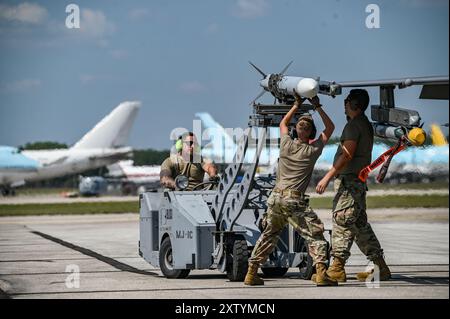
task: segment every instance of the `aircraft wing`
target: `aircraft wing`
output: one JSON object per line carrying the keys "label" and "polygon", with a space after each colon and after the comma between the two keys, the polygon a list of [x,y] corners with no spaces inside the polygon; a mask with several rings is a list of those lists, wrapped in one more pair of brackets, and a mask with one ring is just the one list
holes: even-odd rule
{"label": "aircraft wing", "polygon": [[425,77],[409,77],[394,79],[379,80],[359,81],[347,81],[335,83],[342,87],[359,87],[382,86],[397,86],[400,88],[402,88],[414,85],[446,85],[448,88],[449,80],[449,76],[429,76]]}
{"label": "aircraft wing", "polygon": [[68,157],[69,156],[64,156],[62,157],[61,157],[53,161],[45,163],[44,164],[43,166],[49,166],[56,165],[64,163]]}
{"label": "aircraft wing", "polygon": [[89,160],[102,159],[110,159],[114,160],[115,159],[119,160],[123,159],[132,154],[132,148],[130,147],[125,147],[123,148],[117,149],[113,149],[107,152],[104,152],[99,154],[95,154],[91,156],[89,156]]}
{"label": "aircraft wing", "polygon": [[352,81],[336,83],[341,87],[353,87],[394,86],[398,86],[398,88],[403,88],[415,85],[423,85],[419,98],[422,99],[430,99],[449,100],[449,76],[428,76],[426,77],[416,77],[404,78],[381,80],[359,81]]}

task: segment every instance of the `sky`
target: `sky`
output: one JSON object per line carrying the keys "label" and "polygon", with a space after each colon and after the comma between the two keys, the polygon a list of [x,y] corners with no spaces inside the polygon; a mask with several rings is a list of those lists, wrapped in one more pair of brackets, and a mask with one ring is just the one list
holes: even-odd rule
{"label": "sky", "polygon": [[[130,135],[129,145],[136,148],[168,149],[171,145],[170,132],[177,127],[192,129],[195,112],[208,112],[226,128],[246,127],[252,108],[248,105],[261,90],[259,83],[261,77],[248,63],[249,59],[267,73],[278,73],[289,61],[294,60],[286,75],[316,77],[331,81],[371,80],[418,76],[449,75],[449,31],[448,0],[355,1],[333,0],[318,1],[308,0],[197,0],[187,1],[163,0],[141,1],[91,0],[86,1],[0,1],[0,145],[20,146],[28,142],[48,140],[72,145],[118,104],[127,100],[141,100],[142,106]],[[419,110],[427,130],[431,123],[448,123],[448,101],[419,100],[420,86],[396,91],[396,106]],[[321,96],[321,102],[336,124],[335,136],[341,132],[345,123],[343,100],[349,90],[344,90],[343,95],[335,98]],[[66,5],[75,3],[80,9],[80,28],[66,28]],[[369,4],[379,5],[380,28],[366,28],[366,18],[371,14],[365,11]],[[379,104],[378,89],[369,89],[372,104]],[[259,102],[272,102],[271,94],[266,94]]]}

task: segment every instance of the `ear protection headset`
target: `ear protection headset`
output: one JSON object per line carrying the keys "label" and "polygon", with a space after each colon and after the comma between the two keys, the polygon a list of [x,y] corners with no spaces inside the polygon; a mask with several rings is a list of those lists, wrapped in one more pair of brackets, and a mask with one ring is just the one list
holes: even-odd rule
{"label": "ear protection headset", "polygon": [[[179,137],[175,144],[176,151],[179,153],[180,152],[183,150],[183,146],[184,140],[190,133],[186,133],[180,136]],[[201,148],[200,145],[197,144],[199,143],[195,143],[194,150],[195,153],[199,153],[201,152]]]}
{"label": "ear protection headset", "polygon": [[177,152],[181,152],[183,147],[183,138],[181,135],[176,142],[175,145],[175,147]]}

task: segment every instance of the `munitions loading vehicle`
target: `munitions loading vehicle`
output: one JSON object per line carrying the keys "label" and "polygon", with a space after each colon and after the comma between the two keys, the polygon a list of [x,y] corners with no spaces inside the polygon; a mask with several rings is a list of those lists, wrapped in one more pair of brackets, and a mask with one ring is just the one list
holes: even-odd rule
{"label": "munitions loading vehicle", "polygon": [[[274,176],[255,177],[262,148],[266,141],[264,133],[252,141],[250,132],[255,129],[277,126],[294,101],[293,95],[289,92],[301,79],[283,76],[292,61],[278,74],[266,74],[254,65],[250,63],[264,78],[259,82],[263,89],[253,102],[254,113],[250,116],[249,128],[240,143],[232,164],[227,167],[221,177],[217,190],[207,190],[187,192],[179,191],[165,191],[161,193],[145,193],[140,196],[140,231],[139,254],[152,265],[159,268],[167,278],[185,278],[192,269],[217,269],[226,273],[230,280],[237,281],[243,280],[247,270],[247,259],[261,233],[261,218],[267,207],[266,203],[274,184]],[[380,88],[380,105],[371,105],[371,113],[375,135],[384,138],[397,140],[398,146],[405,139],[409,144],[420,145],[425,139],[425,133],[421,128],[421,119],[418,112],[414,110],[396,108],[394,101],[394,88],[403,88],[415,85],[423,85],[420,98],[431,99],[448,99],[448,76],[442,77],[419,77],[376,81],[330,82],[317,80],[317,93],[334,97],[342,93],[341,88],[376,86]],[[266,276],[283,276],[290,267],[299,267],[301,277],[307,279],[311,277],[314,270],[305,240],[288,225],[281,234],[278,245],[261,269]],[[270,92],[280,104],[264,105],[254,103],[266,92]],[[250,143],[257,145],[254,158],[249,164],[243,164]],[[311,110],[311,105],[302,105],[293,118],[291,124],[296,122],[301,114]],[[407,135],[415,129],[417,137]],[[386,172],[390,161],[384,164]],[[394,148],[389,158],[396,153]]]}
{"label": "munitions loading vehicle", "polygon": [[[265,144],[274,142],[265,138],[265,128],[278,126],[284,114],[290,109],[291,105],[286,104],[263,105],[253,103],[254,111],[249,120],[249,127],[240,142],[232,164],[227,166],[215,190],[196,190],[210,183],[199,184],[193,191],[179,191],[147,192],[140,195],[139,203],[140,211],[140,229],[139,254],[152,265],[160,268],[166,278],[186,278],[193,269],[216,269],[227,274],[230,281],[242,281],[247,271],[249,257],[262,231],[261,222],[263,215],[267,208],[266,202],[275,183],[275,176],[269,175],[255,177],[258,165],[258,159]],[[274,277],[283,276],[290,267],[298,267],[301,278],[310,279],[314,270],[306,241],[289,225],[282,232],[277,246],[261,269],[266,276]],[[302,105],[293,118],[291,124],[296,122],[300,116],[311,109],[312,105]],[[253,160],[244,160],[251,144],[256,146]],[[180,175],[176,181],[180,189],[187,179]],[[259,131],[255,138],[251,131]],[[279,138],[275,142],[279,147]]]}

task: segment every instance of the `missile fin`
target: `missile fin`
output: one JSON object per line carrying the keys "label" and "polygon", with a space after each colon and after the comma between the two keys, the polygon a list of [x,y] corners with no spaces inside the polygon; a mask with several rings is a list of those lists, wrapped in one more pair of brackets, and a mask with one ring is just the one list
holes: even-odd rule
{"label": "missile fin", "polygon": [[262,90],[255,98],[249,105],[251,105],[255,103],[256,101],[257,100],[267,92],[264,90]]}
{"label": "missile fin", "polygon": [[247,61],[264,77],[262,78],[266,78],[268,76],[256,66],[250,61]]}
{"label": "missile fin", "polygon": [[283,69],[280,73],[280,75],[284,75],[284,74],[293,62],[294,61],[290,61]]}

